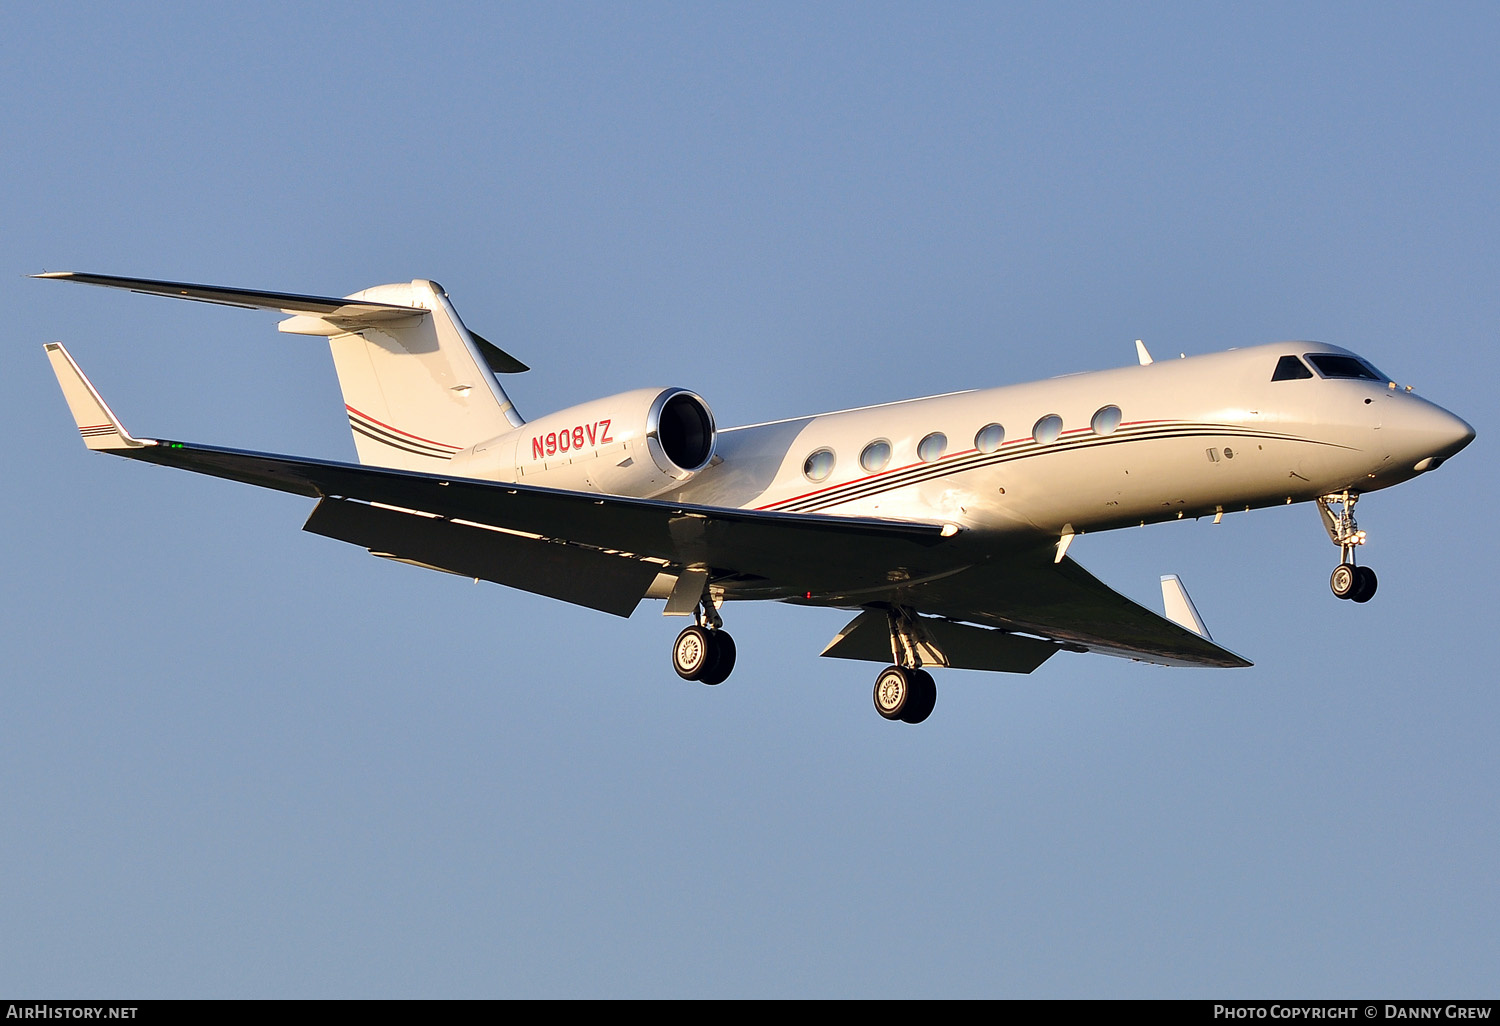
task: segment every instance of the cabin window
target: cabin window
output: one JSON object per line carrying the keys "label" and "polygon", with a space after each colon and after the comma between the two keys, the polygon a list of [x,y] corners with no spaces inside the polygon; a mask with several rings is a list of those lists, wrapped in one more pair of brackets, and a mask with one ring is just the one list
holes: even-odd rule
{"label": "cabin window", "polygon": [[1109,405],[1099,409],[1094,415],[1091,421],[1092,430],[1098,435],[1110,435],[1120,426],[1122,419],[1122,413],[1119,407],[1113,405]]}
{"label": "cabin window", "polygon": [[1050,414],[1038,420],[1034,426],[1032,436],[1036,442],[1045,444],[1053,442],[1060,436],[1063,426],[1062,418],[1055,414]]}
{"label": "cabin window", "polygon": [[824,448],[816,451],[809,455],[804,464],[804,474],[810,481],[819,482],[826,480],[832,472],[835,464],[835,456],[832,450]]}
{"label": "cabin window", "polygon": [[997,423],[992,423],[981,428],[975,437],[974,442],[975,448],[982,453],[992,453],[998,450],[1003,443],[1005,434],[1003,426]]}
{"label": "cabin window", "polygon": [[946,436],[940,432],[934,432],[924,437],[918,445],[917,452],[920,459],[926,462],[934,462],[940,459],[946,450],[947,442]]}
{"label": "cabin window", "polygon": [[869,473],[877,473],[883,470],[889,463],[892,453],[891,444],[887,441],[882,439],[870,442],[861,453],[860,460],[861,467]]}
{"label": "cabin window", "polygon": [[1271,380],[1276,381],[1312,378],[1312,373],[1295,355],[1286,355],[1281,357],[1277,364]]}
{"label": "cabin window", "polygon": [[1309,362],[1326,378],[1340,378],[1379,381],[1383,382],[1388,380],[1368,363],[1356,357],[1336,354],[1320,353],[1305,354]]}

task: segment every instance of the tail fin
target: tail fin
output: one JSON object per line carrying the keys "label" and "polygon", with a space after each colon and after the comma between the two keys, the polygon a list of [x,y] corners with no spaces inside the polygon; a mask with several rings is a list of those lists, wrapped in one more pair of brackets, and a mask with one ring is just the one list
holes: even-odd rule
{"label": "tail fin", "polygon": [[328,336],[359,460],[364,464],[411,470],[430,470],[470,446],[524,423],[495,376],[495,370],[512,371],[526,368],[464,326],[440,285],[420,278],[409,283],[377,286],[352,295],[348,299],[413,309],[411,317],[354,324],[344,318],[298,314],[279,324],[280,331]]}
{"label": "tail fin", "polygon": [[[526,371],[526,366],[464,326],[440,285],[426,280],[373,287],[347,297],[324,297],[75,272],[49,272],[34,276],[251,309],[274,309],[292,315],[278,326],[283,331],[329,338],[360,463],[398,469],[431,470],[464,449],[524,423],[494,374]],[[93,449],[133,444],[96,397],[65,380],[64,388]],[[48,348],[60,378],[70,379],[69,360],[63,350]]]}

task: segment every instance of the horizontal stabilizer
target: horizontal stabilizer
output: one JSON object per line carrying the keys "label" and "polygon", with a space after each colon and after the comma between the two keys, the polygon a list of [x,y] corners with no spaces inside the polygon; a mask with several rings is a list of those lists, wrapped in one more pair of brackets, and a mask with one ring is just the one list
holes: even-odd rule
{"label": "horizontal stabilizer", "polygon": [[[147,294],[250,309],[274,310],[291,315],[294,319],[283,324],[282,330],[294,333],[324,335],[371,326],[395,326],[429,314],[429,310],[423,307],[343,297],[324,297],[178,282],[134,278],[67,271],[37,273],[33,278],[62,280]],[[522,373],[529,367],[488,340],[471,331],[470,335],[490,368],[497,373]]]}
{"label": "horizontal stabilizer", "polygon": [[370,323],[402,319],[425,314],[425,309],[335,297],[322,297],[259,291],[228,287],[132,278],[64,271],[37,274],[31,277],[72,281],[84,284],[124,289],[135,292],[249,309],[264,309],[317,317],[354,318]]}
{"label": "horizontal stabilizer", "polygon": [[[1003,631],[961,624],[937,618],[919,617],[912,624],[918,636],[918,648],[924,664],[954,668],[1030,674],[1059,649],[1052,643]],[[882,610],[866,610],[847,625],[820,654],[829,657],[889,663],[893,655],[887,614]]]}
{"label": "horizontal stabilizer", "polygon": [[129,435],[111,410],[60,342],[45,344],[46,351],[73,417],[87,447],[94,450],[133,448],[157,444],[150,440],[138,440]]}
{"label": "horizontal stabilizer", "polygon": [[490,369],[496,373],[508,374],[523,373],[529,370],[528,366],[471,329],[467,329],[470,337],[479,349]]}

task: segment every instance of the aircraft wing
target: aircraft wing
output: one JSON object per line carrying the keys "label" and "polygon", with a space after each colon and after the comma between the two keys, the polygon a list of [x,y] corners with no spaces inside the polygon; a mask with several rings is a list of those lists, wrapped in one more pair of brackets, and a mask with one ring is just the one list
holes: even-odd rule
{"label": "aircraft wing", "polygon": [[[130,436],[60,343],[45,347],[86,445],[145,462],[170,466],[323,500],[308,522],[307,530],[356,543],[383,555],[554,596],[628,615],[660,571],[702,566],[743,579],[778,581],[783,594],[858,590],[886,584],[893,574],[912,580],[953,569],[940,524],[729,509],[476,480]],[[590,579],[582,585],[570,579],[581,573]]]}
{"label": "aircraft wing", "polygon": [[[893,607],[917,615],[906,622],[924,664],[1028,674],[1059,649],[1116,656],[1167,666],[1247,667],[1253,664],[1201,634],[1166,618],[1108,587],[1069,557],[1055,564],[1050,546],[1022,546],[940,578],[906,585],[850,622],[824,649],[825,656],[889,663],[893,656],[886,618]],[[1187,601],[1175,577],[1171,580]]]}
{"label": "aircraft wing", "polygon": [[928,614],[1007,631],[1018,631],[1051,639],[1067,647],[1171,666],[1246,667],[1253,664],[1235,653],[1114,591],[1069,557],[1054,564],[1050,548],[970,568],[944,578],[911,587],[911,607]]}
{"label": "aircraft wing", "polygon": [[[947,665],[1028,673],[1061,646],[1171,665],[1246,666],[1248,661],[1109,589],[1069,558],[1054,564],[1050,547],[1019,546],[1000,555],[975,553],[942,524],[720,508],[453,477],[131,436],[59,342],[45,347],[87,447],[126,457],[320,499],[304,529],[368,548],[378,555],[526,590],[628,616],[660,573],[703,567],[755,594],[837,606],[903,607],[919,614]],[[866,611],[829,646],[826,655],[885,660],[890,635],[873,629],[877,617]]]}
{"label": "aircraft wing", "polygon": [[[458,478],[160,440],[154,445],[115,449],[117,455],[322,499],[308,529],[348,530],[399,533],[401,520],[377,525],[378,514],[329,513],[330,503],[371,503],[374,509],[420,520],[438,518],[472,530],[498,532],[532,544],[581,546],[618,559],[651,561],[655,570],[699,566],[775,580],[806,582],[806,591],[822,591],[836,582],[841,589],[884,583],[890,570],[905,566],[942,568],[945,562],[932,551],[942,542],[942,525],[726,509]],[[384,543],[377,547],[401,557],[401,550]]]}

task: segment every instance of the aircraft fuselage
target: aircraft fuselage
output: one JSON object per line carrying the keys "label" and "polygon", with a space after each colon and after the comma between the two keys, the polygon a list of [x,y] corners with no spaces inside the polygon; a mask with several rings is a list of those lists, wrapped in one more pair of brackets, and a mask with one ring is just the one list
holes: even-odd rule
{"label": "aircraft fuselage", "polygon": [[1309,372],[1307,377],[1271,380],[1281,357],[1325,354],[1359,360],[1347,350],[1321,343],[1291,342],[1055,378],[1039,382],[943,395],[722,431],[716,449],[723,462],[700,473],[672,496],[681,501],[783,511],[946,521],[976,532],[1080,533],[1310,500],[1346,490],[1361,493],[1395,485],[1434,467],[1473,438],[1472,429],[1460,418],[1384,378],[1335,377]]}

